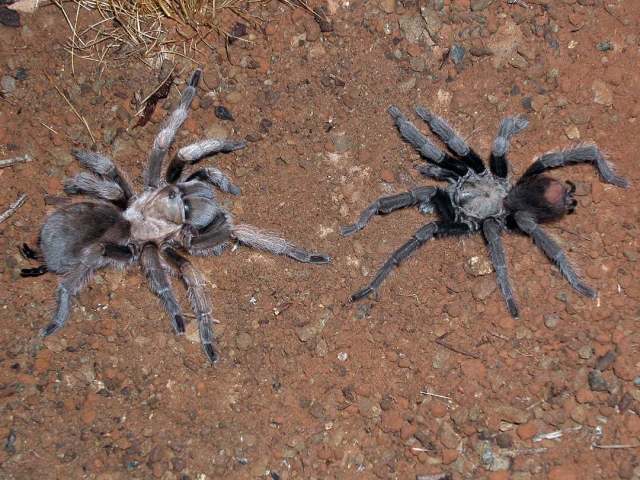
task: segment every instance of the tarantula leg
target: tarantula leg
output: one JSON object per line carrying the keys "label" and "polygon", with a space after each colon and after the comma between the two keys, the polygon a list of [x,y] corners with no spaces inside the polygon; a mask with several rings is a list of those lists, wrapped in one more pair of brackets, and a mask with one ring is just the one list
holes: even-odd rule
{"label": "tarantula leg", "polygon": [[172,183],[176,182],[180,177],[186,164],[194,164],[206,157],[220,152],[227,153],[247,147],[247,143],[243,141],[211,138],[181,148],[172,160],[167,170],[166,175],[167,182]]}
{"label": "tarantula leg", "polygon": [[418,106],[415,110],[419,117],[428,123],[433,133],[440,137],[455,154],[459,156],[461,160],[476,172],[480,173],[486,170],[482,160],[476,152],[467,145],[467,144],[445,120],[435,115],[424,107]]}
{"label": "tarantula leg", "polygon": [[523,178],[541,173],[546,170],[565,166],[573,164],[589,163],[595,166],[604,181],[619,187],[626,188],[630,185],[629,181],[623,177],[616,174],[612,165],[605,158],[601,151],[594,145],[585,145],[575,148],[562,151],[552,152],[541,156],[526,170],[522,177]]}
{"label": "tarantula leg", "polygon": [[196,93],[196,88],[199,82],[202,72],[199,68],[192,75],[187,86],[184,90],[178,106],[171,114],[156,137],[149,157],[148,164],[144,177],[144,183],[146,188],[156,188],[159,183],[161,174],[162,164],[168,150],[173,142],[177,132],[187,117],[188,110]]}
{"label": "tarantula leg", "polygon": [[238,195],[241,193],[240,188],[233,184],[229,178],[221,171],[216,168],[210,167],[196,171],[187,177],[186,181],[197,180],[203,181],[211,184],[226,193],[230,193],[234,195]]}
{"label": "tarantula leg", "polygon": [[417,170],[424,176],[438,180],[444,180],[446,181],[455,182],[459,177],[451,171],[432,164],[421,164],[417,166]]}
{"label": "tarantula leg", "polygon": [[500,288],[503,297],[510,313],[514,318],[518,318],[519,313],[511,285],[509,279],[504,251],[500,237],[500,232],[501,228],[497,221],[493,219],[487,219],[482,226],[485,239],[486,239],[492,263],[496,272],[497,282]]}
{"label": "tarantula leg", "polygon": [[528,126],[528,120],[523,117],[505,117],[501,122],[497,135],[493,142],[490,163],[490,170],[495,175],[503,178],[507,177],[509,169],[507,155],[509,150],[511,137],[524,129]]}
{"label": "tarantula leg", "polygon": [[415,127],[400,111],[397,106],[390,106],[387,111],[395,121],[397,127],[402,137],[415,148],[416,148],[423,158],[438,165],[440,167],[449,170],[456,176],[462,176],[467,173],[468,168],[461,161],[442,151],[436,146]]}
{"label": "tarantula leg", "polygon": [[143,247],[140,259],[143,271],[148,279],[149,285],[153,293],[159,297],[164,307],[171,317],[171,320],[174,331],[178,334],[184,333],[185,329],[184,319],[182,311],[173,293],[169,279],[161,261],[157,247],[153,244],[147,244]]}
{"label": "tarantula leg", "polygon": [[269,252],[278,255],[284,255],[300,262],[318,264],[322,264],[330,262],[331,258],[326,254],[310,252],[291,244],[285,239],[275,234],[269,232],[265,232],[251,225],[243,224],[232,227],[231,234],[236,239],[242,244],[253,248]]}
{"label": "tarantula leg", "polygon": [[177,268],[187,289],[188,297],[193,310],[197,317],[202,347],[204,351],[211,363],[215,363],[218,358],[214,344],[212,309],[205,288],[206,283],[202,275],[191,263],[172,248],[169,247],[162,250],[169,259]]}
{"label": "tarantula leg", "polygon": [[23,258],[31,260],[42,260],[42,255],[37,251],[31,248],[28,244],[24,243],[22,245],[18,247],[19,251]]}
{"label": "tarantula leg", "polygon": [[435,236],[438,229],[438,222],[431,222],[418,230],[409,241],[396,250],[377,272],[372,281],[365,287],[351,295],[351,301],[357,301],[377,291],[380,286],[391,271],[420,247]]}
{"label": "tarantula leg", "polygon": [[351,301],[357,301],[377,291],[382,283],[392,270],[419,248],[432,238],[454,235],[460,235],[469,233],[470,229],[466,224],[437,221],[425,225],[416,232],[411,239],[394,252],[378,271],[371,283],[351,296]]}
{"label": "tarantula leg", "polygon": [[129,183],[122,174],[111,159],[95,152],[79,150],[73,150],[72,154],[77,159],[80,164],[92,172],[115,182],[121,189],[124,195],[125,200],[127,201],[134,196],[133,190]]}
{"label": "tarantula leg", "polygon": [[57,290],[57,306],[52,320],[47,326],[40,330],[40,336],[46,337],[54,333],[63,327],[69,317],[72,299],[86,284],[95,270],[98,264],[97,258],[95,254],[100,247],[96,246],[87,250],[84,254],[85,260],[76,270],[69,273],[64,276],[59,283]]}
{"label": "tarantula leg", "polygon": [[418,204],[429,203],[438,188],[432,187],[418,187],[403,193],[379,198],[366,208],[359,217],[356,223],[341,228],[341,234],[344,236],[349,236],[363,229],[375,215],[387,214],[396,210]]}
{"label": "tarantula leg", "polygon": [[67,178],[64,183],[64,189],[65,193],[73,195],[78,194],[88,195],[96,198],[109,201],[126,207],[127,199],[124,192],[118,183],[98,176],[92,173],[86,172],[82,172],[71,178]]}
{"label": "tarantula leg", "polygon": [[571,265],[565,254],[559,245],[549,236],[542,229],[531,216],[531,215],[521,211],[515,213],[514,218],[519,228],[530,236],[538,247],[544,252],[546,256],[556,264],[562,274],[572,287],[579,293],[590,298],[596,298],[597,292],[582,281]]}
{"label": "tarantula leg", "polygon": [[33,268],[25,269],[21,269],[20,273],[21,277],[33,277],[40,276],[48,272],[48,269],[46,265],[40,265],[40,266]]}
{"label": "tarantula leg", "polygon": [[188,249],[190,254],[204,256],[212,254],[217,255],[221,254],[230,237],[231,231],[230,219],[226,212],[220,212],[209,225],[192,237],[189,245],[184,247]]}

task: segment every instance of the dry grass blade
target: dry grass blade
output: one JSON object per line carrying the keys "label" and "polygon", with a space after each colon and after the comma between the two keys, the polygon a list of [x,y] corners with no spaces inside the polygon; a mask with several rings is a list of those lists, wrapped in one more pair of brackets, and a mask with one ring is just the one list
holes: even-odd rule
{"label": "dry grass blade", "polygon": [[56,90],[62,97],[76,116],[84,125],[86,129],[94,144],[96,143],[95,137],[94,137],[86,119],[79,113],[75,107],[63,92],[59,89],[57,85],[54,84],[51,78],[47,75],[49,82],[53,85]]}

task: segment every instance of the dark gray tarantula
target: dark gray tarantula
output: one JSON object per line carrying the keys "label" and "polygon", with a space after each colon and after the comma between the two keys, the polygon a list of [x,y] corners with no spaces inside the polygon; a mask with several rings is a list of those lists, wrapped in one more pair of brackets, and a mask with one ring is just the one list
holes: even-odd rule
{"label": "dark gray tarantula", "polygon": [[198,170],[188,175],[184,173],[185,167],[217,152],[229,152],[246,147],[243,141],[207,139],[179,149],[166,170],[165,178],[161,179],[162,164],[179,128],[185,120],[201,75],[201,70],[195,70],[182,94],[179,105],[168,118],[155,139],[144,177],[144,192],[137,196],[111,159],[96,153],[80,151],[73,152],[80,164],[89,170],[66,180],[64,188],[68,194],[83,194],[99,200],[71,204],[60,209],[47,218],[40,233],[39,242],[41,254],[24,245],[21,250],[26,257],[44,261],[40,267],[22,270],[22,276],[38,276],[50,270],[60,276],[57,297],[57,307],[52,322],[41,331],[41,336],[48,336],[62,327],[69,316],[72,299],[88,282],[95,271],[106,266],[123,267],[139,262],[152,290],[161,300],[171,318],[173,328],[178,335],[185,331],[183,314],[171,288],[168,273],[176,274],[185,284],[191,306],[197,318],[203,350],[212,363],[217,359],[212,328],[212,311],[206,291],[204,278],[182,254],[187,253],[200,256],[219,255],[228,241],[233,239],[247,246],[290,257],[298,261],[317,264],[330,262],[328,255],[308,252],[271,233],[267,233],[249,225],[234,225],[231,216],[218,202],[213,187],[235,195],[241,192],[220,170],[211,167]]}
{"label": "dark gray tarantula", "polygon": [[511,137],[528,126],[527,120],[521,117],[507,117],[503,119],[493,144],[488,171],[481,159],[446,122],[423,107],[416,107],[416,113],[448,147],[452,153],[444,153],[419,131],[394,105],[387,109],[403,137],[430,163],[418,166],[418,170],[425,176],[450,182],[446,188],[423,186],[395,195],[380,198],[365,209],[355,224],[342,228],[342,235],[349,236],[364,228],[374,215],[386,214],[401,208],[417,205],[424,214],[434,210],[442,219],[424,225],[386,261],[369,284],[351,296],[352,302],[361,299],[376,291],[390,272],[422,245],[433,238],[483,232],[496,273],[498,284],[511,315],[518,318],[518,310],[508,276],[504,252],[500,237],[502,230],[520,231],[530,236],[534,242],[559,269],[571,286],[582,295],[594,298],[597,292],[584,283],[575,272],[559,245],[538,224],[558,220],[568,213],[573,213],[577,203],[573,196],[576,187],[570,182],[563,183],[542,174],[546,170],[572,164],[587,163],[594,165],[605,182],[621,187],[628,187],[627,179],[617,176],[596,145],[583,145],[576,148],[545,154],[538,158],[513,185],[509,182],[507,154]]}

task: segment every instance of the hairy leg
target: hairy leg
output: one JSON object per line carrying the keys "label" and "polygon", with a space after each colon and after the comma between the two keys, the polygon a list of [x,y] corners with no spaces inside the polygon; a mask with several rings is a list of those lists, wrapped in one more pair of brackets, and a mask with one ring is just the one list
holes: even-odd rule
{"label": "hairy leg", "polygon": [[23,277],[35,277],[40,276],[48,272],[46,265],[41,265],[35,268],[21,269],[20,276]]}
{"label": "hairy leg", "polygon": [[263,231],[251,225],[244,224],[231,227],[231,233],[232,237],[238,240],[241,244],[278,255],[284,255],[301,262],[320,264],[327,263],[331,260],[329,256],[324,254],[311,252],[295,246],[290,243],[285,239],[273,233]]}
{"label": "hairy leg", "polygon": [[495,175],[503,178],[507,177],[509,169],[507,155],[509,150],[511,137],[524,129],[528,126],[528,122],[526,118],[522,117],[505,117],[501,122],[497,135],[493,142],[490,163],[490,170]]}
{"label": "hairy leg", "polygon": [[184,147],[180,149],[171,162],[166,173],[166,178],[169,183],[174,183],[181,177],[184,167],[189,164],[194,164],[206,157],[221,152],[226,153],[241,149],[246,147],[246,141],[241,141],[211,138]]}
{"label": "hairy leg", "polygon": [[80,164],[92,172],[113,181],[118,184],[122,191],[127,202],[134,194],[133,190],[128,182],[110,158],[94,152],[79,150],[74,150],[72,153]]}
{"label": "hairy leg", "polygon": [[497,282],[510,313],[514,318],[518,318],[518,309],[509,279],[504,251],[500,237],[501,228],[496,220],[488,219],[483,224],[483,231],[488,247],[493,265],[496,272]]}
{"label": "hairy leg", "polygon": [[514,216],[516,223],[520,229],[529,235],[537,246],[544,252],[546,256],[556,264],[564,277],[577,292],[587,297],[594,298],[597,296],[597,292],[582,281],[571,265],[565,254],[559,245],[549,236],[542,229],[529,214],[522,212],[516,212]]}
{"label": "hairy leg", "polygon": [[170,247],[163,250],[165,257],[169,259],[175,266],[179,272],[187,289],[188,297],[193,310],[197,317],[202,347],[210,362],[215,363],[218,358],[214,345],[213,324],[212,309],[207,295],[205,290],[206,284],[202,275],[187,259],[183,257],[176,251]]}
{"label": "hairy leg", "polygon": [[95,271],[108,265],[124,266],[133,259],[133,252],[127,247],[109,243],[95,243],[83,249],[75,268],[62,276],[57,291],[57,304],[56,311],[50,324],[39,332],[45,337],[55,332],[64,326],[69,316],[72,300],[83,287],[88,283]]}
{"label": "hairy leg", "polygon": [[470,148],[467,144],[446,121],[423,107],[416,107],[416,112],[424,121],[428,123],[433,133],[439,136],[455,154],[471,168],[478,173],[485,171],[485,167],[482,160],[474,150]]}
{"label": "hairy leg", "polygon": [[32,249],[28,244],[24,243],[18,248],[20,253],[25,259],[33,260],[37,260],[39,261],[43,258],[41,253],[36,250]]}
{"label": "hairy leg", "polygon": [[403,244],[400,248],[393,252],[389,258],[377,272],[372,281],[365,287],[351,295],[351,301],[357,301],[377,291],[380,286],[391,271],[420,247],[435,236],[438,226],[436,222],[432,222],[420,228],[412,237],[409,241]]}
{"label": "hairy leg", "polygon": [[399,209],[411,206],[418,204],[429,203],[438,188],[432,187],[419,187],[399,194],[378,198],[361,213],[356,223],[341,228],[341,234],[344,236],[349,236],[363,229],[369,222],[374,215],[380,215],[389,213]]}
{"label": "hairy leg", "polygon": [[221,171],[216,168],[208,167],[197,171],[191,174],[185,181],[198,180],[209,183],[226,193],[230,193],[234,195],[238,195],[241,193],[240,188],[233,184],[229,178]]}
{"label": "hairy leg", "polygon": [[541,173],[546,170],[565,166],[573,164],[588,163],[593,165],[598,171],[602,179],[606,182],[620,187],[627,188],[629,184],[628,180],[616,174],[611,164],[605,158],[601,151],[594,145],[584,145],[572,149],[554,152],[543,155],[536,160],[523,174],[522,178]]}
{"label": "hairy leg", "polygon": [[174,295],[170,281],[160,259],[158,248],[153,244],[148,244],[143,247],[140,259],[143,271],[148,280],[149,285],[152,292],[159,297],[163,305],[170,316],[172,325],[174,330],[177,334],[181,334],[185,332],[184,318],[180,307]]}
{"label": "hairy leg", "polygon": [[213,250],[221,252],[222,246],[219,250],[218,247],[227,243],[231,235],[231,219],[228,213],[224,211],[220,211],[209,225],[199,231],[188,231],[184,238],[182,245],[190,254],[207,256]]}
{"label": "hairy leg", "polygon": [[64,191],[68,194],[74,195],[81,194],[91,196],[95,198],[105,200],[126,206],[126,199],[123,189],[115,182],[98,176],[92,173],[86,172],[81,172],[71,178],[67,178],[64,183]]}
{"label": "hairy leg", "polygon": [[451,223],[438,221],[427,224],[422,227],[413,235],[411,239],[394,252],[378,271],[371,282],[366,286],[351,296],[351,301],[357,301],[377,291],[380,286],[392,270],[428,241],[435,237],[467,234],[470,230],[466,224]]}
{"label": "hairy leg", "polygon": [[187,117],[188,110],[196,93],[196,88],[202,74],[202,70],[198,69],[192,74],[187,86],[184,90],[178,106],[171,114],[156,137],[149,157],[148,164],[144,177],[144,183],[146,188],[156,188],[159,183],[161,174],[162,164],[168,150],[173,142],[177,132]]}
{"label": "hairy leg", "polygon": [[422,164],[417,166],[417,170],[424,176],[438,180],[450,181],[455,182],[459,177],[454,173],[449,170],[440,167],[436,165],[430,164]]}
{"label": "hairy leg", "polygon": [[395,121],[397,127],[402,137],[415,148],[418,150],[422,157],[440,167],[451,171],[455,175],[460,176],[465,175],[468,169],[464,163],[442,151],[437,147],[414,126],[400,111],[396,106],[390,106],[387,111]]}

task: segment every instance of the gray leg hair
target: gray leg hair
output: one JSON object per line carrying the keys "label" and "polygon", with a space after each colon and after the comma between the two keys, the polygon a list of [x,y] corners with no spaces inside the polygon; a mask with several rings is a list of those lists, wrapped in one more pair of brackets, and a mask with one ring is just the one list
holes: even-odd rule
{"label": "gray leg hair", "polygon": [[174,140],[176,133],[186,119],[187,118],[188,110],[196,93],[196,88],[202,73],[198,68],[192,75],[187,86],[184,90],[178,106],[171,114],[156,137],[153,146],[149,159],[147,168],[144,175],[144,183],[146,188],[155,188],[159,185],[162,164],[167,152]]}
{"label": "gray leg hair", "polygon": [[238,195],[241,193],[240,188],[233,184],[227,175],[218,169],[213,167],[208,167],[197,171],[188,177],[187,181],[197,179],[209,183],[224,192],[233,194],[234,195]]}
{"label": "gray leg hair", "polygon": [[500,288],[503,297],[510,313],[514,318],[518,318],[518,309],[509,279],[504,251],[500,237],[500,227],[497,221],[488,218],[482,225],[485,238],[486,239],[491,258],[496,274],[497,282]]}
{"label": "gray leg hair", "polygon": [[431,198],[438,189],[435,187],[419,187],[403,193],[379,198],[366,208],[361,214],[356,223],[341,228],[341,234],[344,236],[349,236],[363,229],[375,215],[387,214],[398,209],[420,204],[428,204]]}
{"label": "gray leg hair", "polygon": [[436,146],[413,125],[401,112],[396,106],[390,106],[387,111],[395,121],[402,137],[419,151],[424,158],[435,163],[441,163],[445,158],[445,153]]}
{"label": "gray leg hair", "polygon": [[428,123],[433,133],[441,138],[453,152],[462,157],[466,156],[469,152],[470,148],[466,143],[446,121],[431,112],[427,109],[419,106],[415,110],[418,115],[426,122]]}
{"label": "gray leg hair", "polygon": [[594,298],[597,296],[597,292],[586,284],[582,280],[575,271],[560,246],[549,236],[540,227],[530,215],[524,212],[516,212],[514,216],[518,227],[530,236],[534,242],[545,254],[548,258],[556,264],[564,277],[577,292],[587,297]]}
{"label": "gray leg hair", "polygon": [[175,266],[178,270],[187,289],[188,296],[192,309],[196,315],[198,323],[200,337],[203,350],[211,362],[214,363],[219,359],[214,346],[215,341],[213,331],[213,325],[212,308],[206,292],[206,283],[201,273],[185,258],[180,255],[172,248],[165,248],[164,252],[166,256]]}
{"label": "gray leg hair", "polygon": [[171,317],[171,321],[174,331],[178,334],[184,333],[185,329],[183,313],[174,295],[169,278],[162,264],[157,247],[153,244],[148,244],[143,247],[140,259],[143,272],[147,278],[151,290],[161,301],[164,307]]}
{"label": "gray leg hair", "polygon": [[495,156],[504,156],[508,153],[511,137],[525,129],[528,125],[528,120],[523,117],[505,117],[501,122],[497,135],[493,142],[492,149],[492,154]]}
{"label": "gray leg hair", "polygon": [[184,147],[179,150],[177,155],[183,162],[191,164],[195,163],[208,156],[221,152],[226,153],[245,148],[247,144],[245,141],[241,141],[211,138],[194,143]]}
{"label": "gray leg hair", "polygon": [[573,164],[589,163],[595,166],[604,181],[622,188],[626,188],[631,184],[628,180],[616,174],[612,164],[608,162],[596,145],[584,145],[571,149],[562,151],[552,152],[541,156],[524,172],[523,177],[540,173],[546,170]]}
{"label": "gray leg hair", "polygon": [[269,252],[274,254],[287,256],[301,262],[318,264],[327,263],[331,260],[329,256],[325,254],[310,252],[295,246],[290,243],[285,239],[273,233],[262,231],[252,225],[242,224],[232,227],[231,234],[233,238],[237,239],[240,243],[253,248]]}
{"label": "gray leg hair", "polygon": [[68,194],[83,194],[110,201],[118,201],[125,200],[125,195],[121,187],[116,183],[88,172],[82,172],[71,178],[67,178],[64,183],[64,191]]}
{"label": "gray leg hair", "polygon": [[94,173],[102,176],[113,181],[118,184],[124,193],[124,197],[128,200],[134,193],[129,183],[119,170],[111,159],[101,154],[89,151],[79,150],[73,150],[72,153],[81,165]]}

